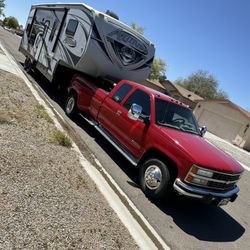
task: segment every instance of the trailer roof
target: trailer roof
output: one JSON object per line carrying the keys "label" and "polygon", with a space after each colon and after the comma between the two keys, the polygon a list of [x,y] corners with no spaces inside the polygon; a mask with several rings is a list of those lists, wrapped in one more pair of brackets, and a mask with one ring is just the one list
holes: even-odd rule
{"label": "trailer roof", "polygon": [[31,6],[38,7],[51,7],[55,6],[53,7],[62,6],[83,6],[88,9],[92,11],[94,11],[98,12],[98,11],[91,7],[83,3],[78,2],[72,3],[64,3],[57,2],[53,3],[46,3],[34,4]]}
{"label": "trailer roof", "polygon": [[101,14],[111,19],[115,22],[117,22],[125,26],[130,29],[133,34],[133,32],[135,33],[145,41],[153,45],[154,44],[150,41],[144,36],[135,30],[134,30],[129,26],[121,21],[116,19],[111,16],[106,14],[107,13],[101,12],[97,10],[92,7],[80,2],[72,3],[63,3],[57,2],[59,3],[49,3],[33,4],[32,7],[59,7],[76,6],[82,6],[95,13],[96,15]]}

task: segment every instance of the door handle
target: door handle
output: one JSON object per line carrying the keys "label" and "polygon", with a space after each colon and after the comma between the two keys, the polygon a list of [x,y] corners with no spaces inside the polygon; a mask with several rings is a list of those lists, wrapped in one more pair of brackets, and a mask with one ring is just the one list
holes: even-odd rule
{"label": "door handle", "polygon": [[116,113],[116,115],[120,116],[122,113],[119,109]]}

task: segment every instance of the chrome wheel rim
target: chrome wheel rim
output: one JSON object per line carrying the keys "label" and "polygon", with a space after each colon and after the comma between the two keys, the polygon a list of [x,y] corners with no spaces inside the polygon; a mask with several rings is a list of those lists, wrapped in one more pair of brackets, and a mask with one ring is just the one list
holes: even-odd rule
{"label": "chrome wheel rim", "polygon": [[75,104],[75,99],[72,97],[68,100],[66,108],[66,112],[69,114],[73,111]]}
{"label": "chrome wheel rim", "polygon": [[161,183],[162,177],[162,173],[159,167],[155,165],[150,165],[146,170],[144,176],[145,183],[148,188],[152,190],[158,189]]}

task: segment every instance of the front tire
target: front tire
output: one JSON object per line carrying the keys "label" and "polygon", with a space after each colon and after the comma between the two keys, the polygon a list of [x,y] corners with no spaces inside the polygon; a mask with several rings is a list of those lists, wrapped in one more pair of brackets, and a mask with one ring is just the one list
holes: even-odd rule
{"label": "front tire", "polygon": [[75,117],[78,112],[77,105],[77,97],[75,93],[71,93],[67,99],[66,101],[65,110],[66,115],[71,118]]}
{"label": "front tire", "polygon": [[145,161],[144,162],[140,168],[140,184],[143,191],[147,197],[153,200],[160,200],[164,198],[168,198],[173,192],[173,186],[172,184],[170,172],[166,164],[161,160],[154,158],[152,158]]}

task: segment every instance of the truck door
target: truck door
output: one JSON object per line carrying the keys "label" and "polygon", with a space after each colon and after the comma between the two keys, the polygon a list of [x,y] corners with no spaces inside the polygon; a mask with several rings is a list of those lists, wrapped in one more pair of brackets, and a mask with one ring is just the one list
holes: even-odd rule
{"label": "truck door", "polygon": [[148,130],[150,125],[146,123],[141,119],[137,120],[133,120],[128,117],[128,112],[132,104],[137,104],[142,106],[142,115],[149,118],[151,113],[150,100],[150,96],[142,90],[138,89],[133,92],[119,109],[121,114],[116,116],[115,123],[119,129],[118,134],[119,132],[119,137],[122,143],[135,157],[139,158],[144,151],[145,140],[147,139]]}
{"label": "truck door", "polygon": [[98,116],[98,120],[101,125],[110,133],[116,138],[120,137],[119,136],[119,129],[114,121],[115,120],[116,120],[119,112],[117,111],[119,110],[124,99],[132,89],[132,85],[126,83],[122,85],[121,85],[113,95],[114,96],[108,96],[101,107]]}
{"label": "truck door", "polygon": [[137,121],[131,120],[127,115],[130,108],[133,103],[140,104],[143,108],[143,114],[150,117],[150,96],[146,93],[138,89],[134,91],[131,95],[127,94],[128,98],[124,98],[120,103],[119,94],[120,93],[114,93],[113,97],[106,100],[100,112],[100,116],[99,120],[102,125],[125,147],[136,157],[140,157],[142,153],[148,127],[144,122],[139,120]]}

